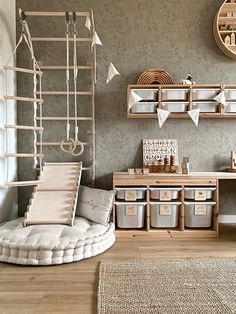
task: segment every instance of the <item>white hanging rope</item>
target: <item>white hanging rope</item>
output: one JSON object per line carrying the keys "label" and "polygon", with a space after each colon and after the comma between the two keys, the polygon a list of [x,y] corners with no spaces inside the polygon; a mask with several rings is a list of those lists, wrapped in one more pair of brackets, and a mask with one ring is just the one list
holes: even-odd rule
{"label": "white hanging rope", "polygon": [[63,152],[71,153],[72,150],[73,152],[76,146],[74,141],[70,136],[70,106],[69,87],[70,78],[69,69],[69,36],[70,34],[69,29],[69,25],[70,21],[69,18],[69,14],[67,11],[65,14],[66,20],[65,18],[66,28],[66,76],[66,109],[67,113],[66,130],[66,138],[61,141],[60,146]]}
{"label": "white hanging rope", "polygon": [[[77,27],[76,19],[76,15],[74,11],[73,16],[73,22],[74,30],[73,34],[74,42],[74,52],[73,56],[74,74],[74,101],[75,121],[75,140],[74,138],[76,148],[70,153],[74,156],[80,156],[84,151],[84,144],[80,141],[78,139],[78,129],[77,110],[77,82],[78,76],[77,57],[77,45],[76,47],[77,34],[76,25]],[[78,152],[75,151],[78,146],[79,150]]]}

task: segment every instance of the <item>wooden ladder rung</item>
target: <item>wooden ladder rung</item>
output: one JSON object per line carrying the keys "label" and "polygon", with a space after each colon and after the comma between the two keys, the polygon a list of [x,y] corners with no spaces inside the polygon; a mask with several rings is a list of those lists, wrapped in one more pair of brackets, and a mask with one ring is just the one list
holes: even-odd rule
{"label": "wooden ladder rung", "polygon": [[[33,37],[30,39],[34,42],[66,42],[66,38],[62,37]],[[77,38],[76,41],[79,42],[92,42],[92,38],[86,37],[84,38]],[[69,41],[72,42],[75,40],[72,38],[70,38]]]}
{"label": "wooden ladder rung", "polygon": [[30,98],[26,97],[12,96],[4,96],[5,100],[15,100],[27,102],[31,102],[35,103],[33,102],[43,103],[43,99]]}
{"label": "wooden ladder rung", "polygon": [[21,181],[9,182],[5,183],[5,186],[10,187],[15,187],[28,186],[32,186],[37,185],[43,183],[43,181],[39,180],[35,180],[33,181]]}
{"label": "wooden ladder rung", "polygon": [[[43,70],[66,70],[67,68],[66,64],[65,66],[52,66],[44,65],[46,66],[41,66],[39,67]],[[88,66],[84,65],[85,66],[79,65],[81,66],[77,66],[77,69],[82,70],[91,70],[94,68],[90,65],[86,65]],[[73,66],[69,66],[69,70],[70,68],[71,70],[75,68]]]}
{"label": "wooden ladder rung", "polygon": [[[37,121],[42,119],[44,121],[67,121],[67,117],[41,117],[43,118],[36,117],[36,119]],[[82,121],[91,121],[94,119],[91,117],[77,117],[77,120]],[[69,121],[75,121],[75,118],[71,118],[70,116]]]}
{"label": "wooden ladder rung", "polygon": [[[61,144],[61,142],[42,142],[42,147],[43,146],[60,146]],[[88,146],[90,144],[87,142],[82,142],[84,146]],[[37,142],[36,141],[36,145],[39,146],[41,145],[41,143]],[[66,143],[63,145],[67,146],[71,145],[70,143]]]}
{"label": "wooden ladder rung", "polygon": [[4,156],[8,158],[10,157],[25,158],[30,157],[34,158],[35,157],[39,157],[43,158],[44,156],[44,154],[36,154],[32,153],[34,154],[26,153],[6,153]]}
{"label": "wooden ladder rung", "polygon": [[16,129],[29,130],[35,130],[42,131],[45,129],[42,127],[26,126],[20,125],[10,125],[6,124],[5,126],[4,124],[4,128],[12,129]]}
{"label": "wooden ladder rung", "polygon": [[29,69],[17,67],[8,66],[4,66],[4,70],[12,70],[10,71],[20,72],[34,74],[43,75],[43,72],[42,71]]}
{"label": "wooden ladder rung", "polygon": [[[41,95],[67,95],[67,92],[65,91],[43,91],[42,90]],[[82,91],[78,92],[69,92],[69,95],[73,95],[77,94],[75,95],[87,96],[92,95],[92,92],[88,91]],[[40,92],[35,93],[38,94],[40,94]]]}
{"label": "wooden ladder rung", "polygon": [[[50,17],[54,16],[55,17],[63,17],[65,16],[65,12],[50,12],[50,11],[48,12],[44,11],[46,12],[36,11],[26,11],[24,12],[26,16],[35,16],[46,17],[44,16]],[[86,17],[90,15],[90,13],[88,12],[76,12],[76,15],[82,17]]]}

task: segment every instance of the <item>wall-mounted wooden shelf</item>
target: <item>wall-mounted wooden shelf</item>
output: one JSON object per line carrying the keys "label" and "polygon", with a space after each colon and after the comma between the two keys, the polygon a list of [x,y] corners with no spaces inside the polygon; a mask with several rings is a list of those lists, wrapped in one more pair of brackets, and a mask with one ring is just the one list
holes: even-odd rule
{"label": "wall-mounted wooden shelf", "polygon": [[[231,2],[231,0],[226,0],[222,5],[216,15],[214,20],[213,27],[213,31],[214,37],[218,46],[223,53],[230,58],[234,60],[236,60],[236,39],[235,41],[236,31],[236,4],[235,2]],[[232,35],[234,38],[231,38]]]}
{"label": "wall-mounted wooden shelf", "polygon": [[[129,85],[127,93],[127,114],[128,118],[137,119],[157,119],[157,108],[166,110],[171,112],[168,118],[181,119],[185,119],[189,118],[187,111],[199,108],[200,110],[200,118],[211,119],[215,119],[236,118],[236,85],[204,84],[206,85]],[[221,104],[215,101],[214,97],[224,90],[225,91],[227,106],[225,107]],[[133,106],[130,106],[130,101],[131,91],[141,97],[141,100],[136,102]]]}

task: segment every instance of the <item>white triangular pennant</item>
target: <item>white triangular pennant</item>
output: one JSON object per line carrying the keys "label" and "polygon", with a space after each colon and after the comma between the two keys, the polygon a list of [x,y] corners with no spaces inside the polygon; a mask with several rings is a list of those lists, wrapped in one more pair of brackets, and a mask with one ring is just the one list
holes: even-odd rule
{"label": "white triangular pennant", "polygon": [[195,109],[193,110],[187,111],[187,112],[195,124],[197,127],[199,123],[199,119],[200,109]]}
{"label": "white triangular pennant", "polygon": [[108,72],[106,83],[107,84],[111,81],[114,76],[119,75],[120,75],[120,74],[113,64],[114,63],[110,63],[109,67]]}
{"label": "white triangular pennant", "polygon": [[158,121],[160,129],[161,128],[167,119],[170,114],[170,112],[166,110],[161,109],[157,109]]}
{"label": "white triangular pennant", "polygon": [[92,38],[92,43],[91,47],[92,47],[96,44],[97,45],[102,45],[102,43],[97,33],[95,32],[94,31],[93,40]]}
{"label": "white triangular pennant", "polygon": [[131,109],[133,105],[142,100],[142,98],[132,90],[131,91],[129,101],[129,109]]}
{"label": "white triangular pennant", "polygon": [[225,92],[223,91],[219,93],[214,99],[215,100],[221,104],[223,104],[225,107],[227,105],[225,97]]}
{"label": "white triangular pennant", "polygon": [[90,31],[91,27],[91,21],[89,16],[86,17],[85,27]]}

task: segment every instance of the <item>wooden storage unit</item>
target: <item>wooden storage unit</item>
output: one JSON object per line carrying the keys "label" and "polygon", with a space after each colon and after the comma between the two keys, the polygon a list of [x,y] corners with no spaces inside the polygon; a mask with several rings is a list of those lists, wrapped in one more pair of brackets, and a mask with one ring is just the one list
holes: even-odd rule
{"label": "wooden storage unit", "polygon": [[[118,228],[116,218],[116,209],[117,203],[122,203],[121,199],[116,202],[113,208],[113,222],[115,223],[117,236],[122,237],[147,236],[172,237],[217,237],[218,235],[219,196],[219,179],[236,179],[236,174],[220,172],[196,172],[189,175],[177,174],[162,174],[136,175],[130,175],[127,173],[113,173],[113,189],[125,188],[132,188],[134,190],[141,187],[146,189],[145,199],[141,200],[137,200],[137,204],[141,202],[146,203],[145,220],[145,224],[143,228]],[[180,193],[177,201],[181,202],[178,217],[178,224],[177,228],[155,228],[151,227],[150,220],[151,201],[150,192],[152,187],[176,187],[180,188]],[[201,188],[203,191],[205,187],[213,188],[212,195],[212,199],[207,199],[205,202],[199,201],[199,205],[210,202],[214,202],[212,211],[211,228],[186,228],[185,225],[185,190],[186,187],[192,187]],[[124,203],[128,204],[130,202],[124,199]],[[136,202],[132,199],[132,204]]]}
{"label": "wooden storage unit", "polygon": [[235,39],[236,31],[236,4],[234,0],[226,0],[222,5],[216,15],[214,20],[213,27],[213,33],[217,44],[220,49],[225,55],[234,60],[236,60],[236,43]]}
{"label": "wooden storage unit", "polygon": [[[157,119],[157,108],[171,111],[170,118],[189,118],[187,111],[198,108],[200,108],[200,118],[236,118],[236,85],[226,85],[213,84],[209,85],[128,85],[127,96],[127,114],[128,118],[150,118]],[[223,90],[226,91],[227,108],[233,108],[229,110],[225,110],[223,105],[213,100],[213,98]],[[134,106],[130,108],[129,104],[131,92],[132,90],[143,99],[138,102],[136,102]],[[227,99],[227,95],[232,95],[232,98]],[[140,106],[140,112],[138,112],[138,106]],[[135,110],[131,109],[135,107]]]}

